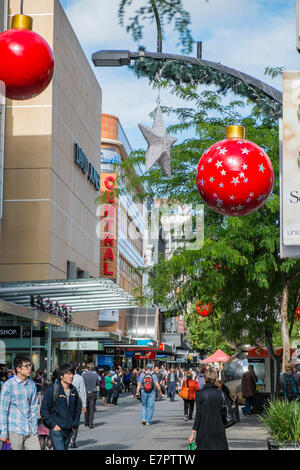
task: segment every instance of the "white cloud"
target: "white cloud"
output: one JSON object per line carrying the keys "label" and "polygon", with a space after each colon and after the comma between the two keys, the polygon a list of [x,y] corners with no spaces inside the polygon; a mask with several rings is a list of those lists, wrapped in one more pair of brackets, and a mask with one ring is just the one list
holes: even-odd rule
{"label": "white cloud", "polygon": [[[185,8],[191,13],[193,37],[197,40],[203,40],[203,58],[235,68],[267,82],[280,89],[282,80],[273,81],[263,74],[266,66],[283,66],[287,69],[293,70],[299,67],[299,56],[295,48],[295,0],[252,0],[248,2],[242,0],[184,0]],[[124,68],[99,68],[94,70],[103,89],[103,111],[118,115],[126,132],[137,142],[130,140],[133,147],[141,147],[143,140],[136,125],[140,122],[151,125],[148,114],[155,108],[156,92],[149,87],[147,79],[137,80],[131,72]],[[77,35],[88,57],[99,49],[128,49],[134,51],[137,47],[126,30],[119,25],[117,15],[119,0],[69,0],[66,12]],[[167,27],[163,51],[173,53],[180,53],[180,47],[175,48],[178,39],[172,28]],[[156,29],[154,24],[145,26],[145,36],[142,42],[150,50],[156,50]],[[162,105],[178,105],[178,100],[165,90],[162,96]],[[140,0],[135,0],[132,11],[140,4]],[[165,122],[170,123],[170,118]]]}

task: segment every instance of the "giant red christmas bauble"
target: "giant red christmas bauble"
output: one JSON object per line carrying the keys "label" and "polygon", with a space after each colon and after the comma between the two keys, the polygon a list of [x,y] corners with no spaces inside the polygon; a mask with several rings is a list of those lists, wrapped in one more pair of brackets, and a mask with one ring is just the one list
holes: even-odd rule
{"label": "giant red christmas bauble", "polygon": [[[32,98],[40,94],[49,84],[52,78],[54,69],[54,60],[52,50],[46,41],[38,34],[30,30],[21,28],[7,30],[0,34],[0,80],[4,82],[6,89],[6,97],[17,100],[24,100]],[[24,15],[15,15],[19,17],[31,18]]]}
{"label": "giant red christmas bauble", "polygon": [[229,126],[226,130],[226,136],[230,137],[213,145],[204,153],[199,162],[197,172],[197,187],[202,198],[211,209],[223,215],[232,216],[238,216],[250,214],[260,208],[266,201],[272,190],[274,179],[274,174],[272,164],[268,156],[261,148],[251,141],[245,140],[244,135],[244,128],[241,126]]}

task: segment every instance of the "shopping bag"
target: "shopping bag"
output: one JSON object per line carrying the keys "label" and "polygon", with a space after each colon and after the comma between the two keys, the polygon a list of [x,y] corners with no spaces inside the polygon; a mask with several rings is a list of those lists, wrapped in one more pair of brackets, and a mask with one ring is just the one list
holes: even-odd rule
{"label": "shopping bag", "polygon": [[187,386],[183,386],[178,394],[182,399],[187,400],[188,400],[189,392],[189,390]]}
{"label": "shopping bag", "polygon": [[195,447],[194,442],[190,443],[189,443],[187,447],[188,452],[189,451],[191,451],[195,450]]}
{"label": "shopping bag", "polygon": [[2,445],[1,451],[2,450],[11,450],[11,444],[9,440],[6,440]]}
{"label": "shopping bag", "polygon": [[237,420],[236,420],[232,406],[228,399],[227,400],[225,396],[222,391],[221,394],[222,392],[223,403],[221,408],[221,412],[223,423],[225,427],[226,428],[230,427],[236,424]]}

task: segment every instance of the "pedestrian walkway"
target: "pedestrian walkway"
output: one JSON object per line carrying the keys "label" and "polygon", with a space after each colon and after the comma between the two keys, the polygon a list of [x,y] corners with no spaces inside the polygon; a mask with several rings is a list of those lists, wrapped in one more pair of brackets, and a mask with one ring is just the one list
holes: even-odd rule
{"label": "pedestrian walkway", "polygon": [[[140,402],[127,393],[121,393],[117,406],[103,407],[98,400],[94,423],[96,427],[91,430],[81,424],[77,440],[80,450],[186,450],[188,440],[194,421],[183,421],[183,400],[177,396],[174,403],[165,398],[161,401],[156,402],[152,424],[148,427],[142,425],[140,416],[141,412],[141,406]],[[230,450],[266,450],[266,431],[263,425],[259,423],[255,415],[248,417],[244,417],[241,412],[241,421],[226,431]]]}

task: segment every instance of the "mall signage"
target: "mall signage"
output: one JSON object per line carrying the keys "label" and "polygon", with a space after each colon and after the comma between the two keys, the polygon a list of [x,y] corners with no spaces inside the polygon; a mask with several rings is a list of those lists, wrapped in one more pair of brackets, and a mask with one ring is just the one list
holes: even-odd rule
{"label": "mall signage", "polygon": [[60,343],[60,350],[66,350],[73,351],[77,350],[84,351],[94,351],[103,350],[103,344],[98,342],[99,341],[64,341]]}
{"label": "mall signage", "polygon": [[117,201],[114,192],[116,188],[116,184],[117,174],[110,174],[108,177],[107,175],[102,179],[101,188],[101,192],[104,197],[103,210],[101,237],[101,246],[100,251],[102,260],[101,261],[101,272],[104,277],[116,278],[117,274],[117,207]]}
{"label": "mall signage", "polygon": [[281,140],[280,145],[280,206],[281,210],[280,219],[280,242],[281,247],[280,252],[282,258],[295,257],[300,258],[300,72],[296,71],[288,71],[283,73],[283,118],[280,127]]}
{"label": "mall signage", "polygon": [[120,165],[121,163],[121,159],[120,155],[116,152],[116,150],[112,148],[107,148],[103,147],[101,153],[101,171],[108,172],[115,171],[115,165]]}
{"label": "mall signage", "polygon": [[86,156],[80,147],[76,142],[75,144],[75,162],[87,176],[89,181],[91,181],[91,182],[97,191],[100,189],[100,175],[92,164],[91,164]]}
{"label": "mall signage", "polygon": [[13,339],[20,338],[21,327],[20,326],[16,326],[14,327],[0,327],[0,338],[8,339],[11,338]]}

